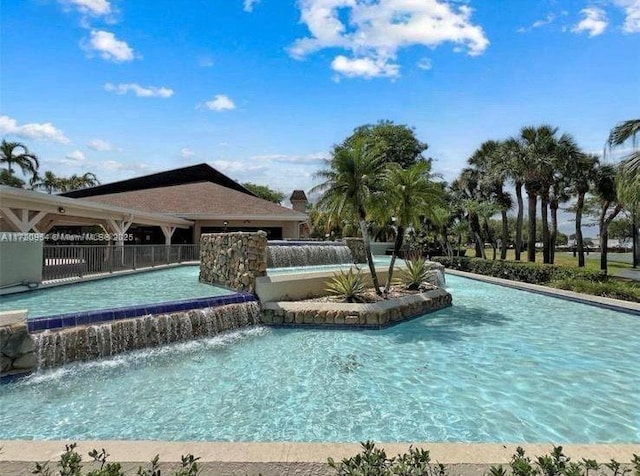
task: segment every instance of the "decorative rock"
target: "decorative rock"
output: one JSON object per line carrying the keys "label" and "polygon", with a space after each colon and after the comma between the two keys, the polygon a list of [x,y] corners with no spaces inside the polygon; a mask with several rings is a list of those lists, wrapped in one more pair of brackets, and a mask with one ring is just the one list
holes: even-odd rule
{"label": "decorative rock", "polygon": [[37,357],[34,352],[30,352],[25,354],[14,360],[12,365],[13,369],[18,370],[29,370],[34,369],[37,365]]}

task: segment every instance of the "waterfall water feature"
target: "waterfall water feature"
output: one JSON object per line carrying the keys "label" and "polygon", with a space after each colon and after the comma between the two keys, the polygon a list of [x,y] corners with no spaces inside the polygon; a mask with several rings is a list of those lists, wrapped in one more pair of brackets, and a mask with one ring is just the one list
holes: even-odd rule
{"label": "waterfall water feature", "polygon": [[149,315],[136,318],[107,322],[95,325],[73,327],[33,334],[38,360],[38,368],[52,367],[75,361],[91,360],[114,355],[127,351],[204,337],[210,337],[222,332],[241,328],[260,323],[260,308],[257,301],[159,315]]}
{"label": "waterfall water feature", "polygon": [[269,241],[267,248],[267,268],[277,268],[307,266],[339,264],[348,264],[353,263],[353,256],[349,247],[339,242],[313,242],[295,241],[291,242],[283,241]]}

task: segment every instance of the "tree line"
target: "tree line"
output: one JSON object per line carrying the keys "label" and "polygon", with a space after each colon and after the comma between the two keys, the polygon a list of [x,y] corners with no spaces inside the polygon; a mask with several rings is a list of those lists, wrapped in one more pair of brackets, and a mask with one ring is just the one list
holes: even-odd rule
{"label": "tree line", "polygon": [[[94,173],[88,172],[81,175],[74,174],[69,177],[57,176],[51,171],[39,172],[40,162],[36,154],[32,153],[25,145],[19,142],[9,142],[3,139],[0,148],[0,163],[7,167],[0,169],[0,185],[6,185],[18,188],[29,188],[33,190],[43,190],[50,194],[54,192],[65,192],[98,185],[101,184]],[[14,172],[19,169],[28,180],[28,184]]]}

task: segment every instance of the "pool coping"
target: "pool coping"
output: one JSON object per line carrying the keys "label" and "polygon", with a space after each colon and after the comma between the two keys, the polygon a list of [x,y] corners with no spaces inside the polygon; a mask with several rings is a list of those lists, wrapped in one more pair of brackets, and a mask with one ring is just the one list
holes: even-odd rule
{"label": "pool coping", "polygon": [[446,274],[454,275],[498,285],[549,296],[590,305],[636,315],[640,315],[640,303],[635,303],[630,301],[626,301],[563,290],[546,286],[528,283],[461,271],[456,269],[446,268]]}
{"label": "pool coping", "polygon": [[[320,475],[336,473],[327,466],[327,458],[332,456],[336,461],[354,456],[362,450],[359,443],[256,442],[149,441],[131,440],[88,440],[78,442],[77,451],[87,460],[86,454],[92,449],[106,449],[109,454],[109,461],[127,464],[146,464],[159,453],[161,463],[179,463],[182,455],[191,454],[199,458],[205,474],[256,474],[258,469],[263,475],[294,474]],[[482,475],[494,464],[508,464],[517,447],[522,446],[530,457],[547,454],[552,450],[552,443],[452,443],[430,442],[398,443],[378,443],[390,457],[408,451],[410,446],[428,449],[433,461],[453,467],[456,475]],[[28,474],[25,469],[32,469],[34,462],[56,461],[69,440],[0,440],[0,469],[5,474]],[[576,462],[583,458],[594,459],[601,463],[614,459],[624,464],[630,464],[633,453],[640,453],[640,444],[562,444],[564,453]],[[207,468],[213,468],[215,463],[216,473],[208,472]],[[8,473],[12,469],[17,472]]]}

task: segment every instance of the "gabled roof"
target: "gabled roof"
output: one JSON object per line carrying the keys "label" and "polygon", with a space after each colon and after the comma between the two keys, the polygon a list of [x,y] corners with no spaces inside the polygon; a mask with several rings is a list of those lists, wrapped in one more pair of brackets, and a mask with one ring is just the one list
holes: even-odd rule
{"label": "gabled roof", "polygon": [[188,219],[239,219],[256,220],[263,219],[293,221],[303,221],[308,217],[304,214],[281,206],[275,203],[209,182],[192,183],[93,196],[84,198],[84,200],[108,204],[115,206],[130,208],[148,212],[164,213]]}
{"label": "gabled roof", "polygon": [[74,198],[82,198],[100,195],[128,192],[187,184],[199,182],[207,182],[217,184],[223,187],[255,197],[253,193],[232,179],[205,163],[166,171],[88,188],[62,193],[62,196]]}

